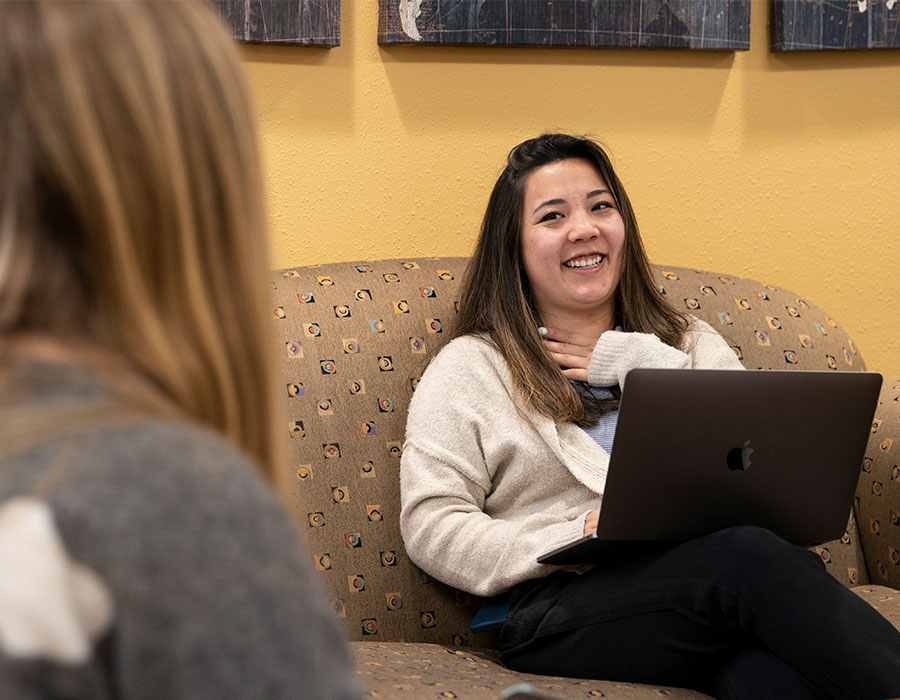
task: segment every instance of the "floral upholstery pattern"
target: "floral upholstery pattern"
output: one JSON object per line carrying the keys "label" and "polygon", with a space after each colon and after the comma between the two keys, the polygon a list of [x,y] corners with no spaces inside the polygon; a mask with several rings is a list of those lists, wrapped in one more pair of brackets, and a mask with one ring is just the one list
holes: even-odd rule
{"label": "floral upholstery pattern", "polygon": [[659,288],[675,308],[695,315],[710,323],[731,345],[746,367],[753,369],[865,370],[865,365],[854,343],[833,318],[806,300],[789,291],[745,279],[688,269],[654,266],[660,281]]}
{"label": "floral upholstery pattern", "polygon": [[890,622],[897,628],[900,629],[900,592],[896,589],[889,587],[877,585],[858,586],[852,589],[855,593],[865,600],[877,610]]}
{"label": "floral upholstery pattern", "polygon": [[274,318],[281,340],[281,371],[295,501],[296,516],[306,537],[315,568],[321,572],[335,614],[344,621],[352,640],[400,640],[469,646],[475,642],[467,624],[478,602],[433,580],[408,561],[399,532],[399,464],[409,400],[430,356],[445,343],[455,310],[458,286],[467,261],[459,258],[338,264],[278,271],[274,280]]}
{"label": "floral upholstery pattern", "polygon": [[[292,507],[335,613],[344,622],[372,697],[420,697],[497,698],[501,689],[525,681],[553,697],[703,697],[690,691],[524,676],[500,667],[484,650],[496,646],[495,635],[470,633],[467,624],[480,601],[431,579],[407,559],[399,530],[399,464],[409,400],[430,358],[447,341],[456,311],[458,290],[468,259],[450,257],[331,264],[279,270],[272,275],[272,318],[279,340],[280,372],[293,493]],[[683,268],[653,266],[659,288],[676,308],[692,313],[716,327],[748,368],[774,369],[864,370],[866,366],[856,346],[836,320],[817,306],[791,292],[748,279]],[[900,561],[900,381],[886,378],[866,455],[854,510],[843,538],[815,548],[832,575],[870,601],[899,628]]]}
{"label": "floral upholstery pattern", "polygon": [[881,392],[858,488],[855,508],[860,526],[860,537],[868,566],[869,578],[871,582],[900,589],[900,381],[886,377]]}

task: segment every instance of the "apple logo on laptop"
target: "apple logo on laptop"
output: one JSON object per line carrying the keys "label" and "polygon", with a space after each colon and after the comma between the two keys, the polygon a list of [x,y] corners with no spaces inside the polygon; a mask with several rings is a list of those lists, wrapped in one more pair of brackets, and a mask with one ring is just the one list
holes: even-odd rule
{"label": "apple logo on laptop", "polygon": [[736,447],[730,450],[727,455],[726,460],[728,468],[733,471],[746,471],[751,465],[751,456],[754,450],[750,445],[750,440],[747,440],[742,447]]}

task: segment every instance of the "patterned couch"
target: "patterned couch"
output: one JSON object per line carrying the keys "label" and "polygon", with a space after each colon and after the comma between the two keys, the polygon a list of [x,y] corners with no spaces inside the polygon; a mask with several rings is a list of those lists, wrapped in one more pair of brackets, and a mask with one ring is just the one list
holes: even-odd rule
{"label": "patterned couch", "polygon": [[[467,624],[480,601],[433,580],[407,559],[399,531],[399,465],[408,402],[430,357],[446,342],[467,258],[433,258],[332,264],[280,270],[273,275],[274,321],[280,341],[281,373],[293,485],[292,508],[306,538],[312,564],[320,573],[335,615],[344,623],[354,649],[358,670],[372,698],[420,698],[497,699],[506,688],[524,683],[551,698],[612,697],[616,698],[707,697],[692,691],[611,682],[531,676],[512,672],[499,665],[494,635],[471,633]],[[692,312],[717,328],[749,368],[861,370],[866,366],[852,340],[827,313],[791,292],[744,279],[688,269],[655,266],[660,287],[675,306]],[[854,509],[844,537],[816,548],[832,575],[862,596],[900,627],[900,381],[886,378],[864,461]]]}

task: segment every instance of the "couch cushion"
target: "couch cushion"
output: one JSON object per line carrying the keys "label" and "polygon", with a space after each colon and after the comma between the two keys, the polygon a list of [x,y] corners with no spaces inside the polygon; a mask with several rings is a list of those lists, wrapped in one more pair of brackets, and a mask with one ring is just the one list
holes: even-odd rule
{"label": "couch cushion", "polygon": [[498,664],[496,656],[483,651],[463,650],[429,644],[392,643],[387,644],[356,642],[351,645],[358,672],[371,697],[389,699],[455,698],[459,700],[497,700],[502,690],[520,684],[526,684],[551,698],[562,700],[582,700],[593,697],[635,700],[664,697],[698,700],[710,697],[695,691],[646,685],[541,676],[514,672]]}
{"label": "couch cushion", "polygon": [[[357,669],[363,683],[373,698],[457,698],[461,700],[496,700],[503,689],[523,683],[553,698],[579,700],[587,697],[632,698],[707,698],[704,694],[689,690],[634,684],[540,676],[514,672],[500,665],[498,653],[482,650],[462,650],[451,647],[427,644],[355,642],[351,645]],[[852,590],[879,611],[900,630],[900,593],[896,590],[881,586],[859,586]]]}
{"label": "couch cushion", "polygon": [[900,591],[890,587],[875,585],[856,586],[851,590],[877,610],[896,628],[900,631]]}

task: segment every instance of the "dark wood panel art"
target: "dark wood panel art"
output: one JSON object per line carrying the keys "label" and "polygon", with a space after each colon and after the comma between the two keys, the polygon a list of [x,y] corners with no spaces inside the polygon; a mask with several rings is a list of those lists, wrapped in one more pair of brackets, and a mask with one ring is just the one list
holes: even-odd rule
{"label": "dark wood panel art", "polygon": [[492,46],[534,46],[679,48],[733,50],[749,50],[750,0],[378,0],[379,15],[378,38],[380,44],[468,44]]}
{"label": "dark wood panel art", "polygon": [[207,0],[221,15],[235,38],[243,41],[256,42],[283,43],[320,46],[340,46],[340,0]]}
{"label": "dark wood panel art", "polygon": [[771,47],[773,51],[900,48],[900,0],[777,0],[771,4]]}

